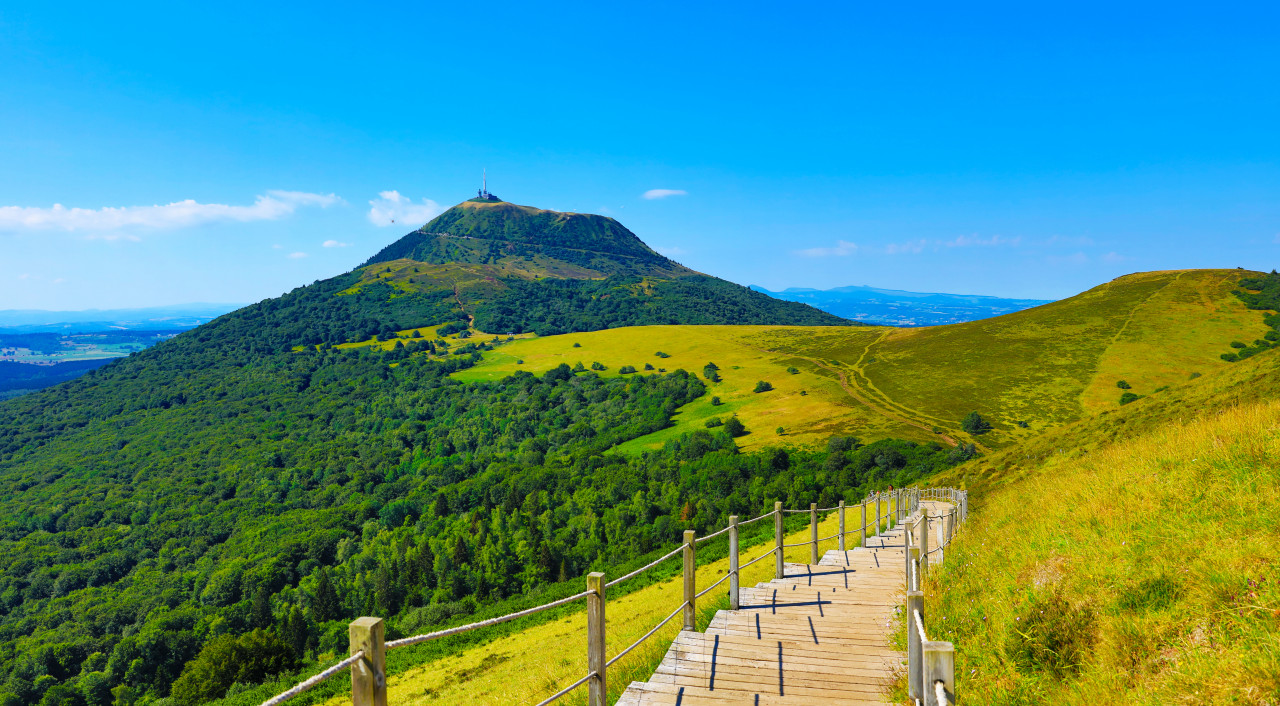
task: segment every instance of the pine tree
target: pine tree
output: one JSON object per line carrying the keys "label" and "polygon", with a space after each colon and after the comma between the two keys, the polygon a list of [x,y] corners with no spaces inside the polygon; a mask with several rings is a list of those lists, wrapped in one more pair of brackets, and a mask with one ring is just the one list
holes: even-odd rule
{"label": "pine tree", "polygon": [[327,568],[322,566],[319,570],[315,599],[313,604],[316,622],[323,622],[339,618],[341,614],[341,603],[329,576]]}

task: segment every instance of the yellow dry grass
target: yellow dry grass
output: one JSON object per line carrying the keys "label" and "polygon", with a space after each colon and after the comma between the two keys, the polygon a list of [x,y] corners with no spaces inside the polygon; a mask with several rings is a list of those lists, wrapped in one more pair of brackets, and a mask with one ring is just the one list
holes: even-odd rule
{"label": "yellow dry grass", "polygon": [[[396,672],[397,651],[388,652],[388,702],[397,706],[454,703],[481,704],[535,704],[586,674],[586,618],[583,612],[494,640],[490,643],[401,673]],[[612,656],[647,632],[682,603],[682,581],[679,576],[606,602],[608,655]],[[774,561],[765,559],[742,571],[741,585],[750,586],[773,578]],[[698,591],[722,578],[728,569],[728,558],[698,566]],[[633,672],[654,654],[637,650],[610,668],[613,674]],[[663,653],[680,627],[679,615],[645,643],[660,645]],[[771,542],[742,549],[743,563],[773,549]],[[835,535],[838,522],[834,512],[819,523],[819,536]],[[808,562],[808,546],[785,549],[786,561]],[[855,505],[847,512],[847,530],[855,527],[860,520],[859,508]],[[809,528],[785,536],[788,544],[809,539]],[[350,696],[340,696],[324,702],[325,706],[342,706]],[[820,553],[837,547],[834,539],[819,544]],[[857,546],[857,537],[850,535],[848,546]],[[718,590],[700,600],[705,601],[720,595]],[[869,505],[869,516],[874,523],[874,507]],[[678,565],[679,557],[667,560]],[[724,542],[723,535],[712,542]],[[886,503],[886,519],[891,510]]]}

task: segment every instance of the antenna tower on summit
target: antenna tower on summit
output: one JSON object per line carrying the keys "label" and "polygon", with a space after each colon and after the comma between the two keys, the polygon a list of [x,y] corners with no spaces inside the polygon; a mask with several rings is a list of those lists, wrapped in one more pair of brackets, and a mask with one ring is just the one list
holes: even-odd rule
{"label": "antenna tower on summit", "polygon": [[487,191],[487,169],[482,171],[482,188],[477,191],[477,199],[495,201],[499,199]]}

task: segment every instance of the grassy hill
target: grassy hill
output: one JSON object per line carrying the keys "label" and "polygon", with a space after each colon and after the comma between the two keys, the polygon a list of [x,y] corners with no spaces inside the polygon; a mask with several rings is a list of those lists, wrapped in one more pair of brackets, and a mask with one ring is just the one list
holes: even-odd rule
{"label": "grassy hill", "polygon": [[955,642],[966,700],[995,704],[1039,702],[1072,703],[1274,703],[1280,696],[1280,590],[1274,576],[1280,549],[1280,516],[1268,508],[1280,487],[1280,378],[1276,353],[1268,352],[1115,410],[1110,410],[944,473],[938,483],[955,482],[972,488],[972,519],[942,570],[934,573],[926,590],[941,598],[931,608],[931,633]]}
{"label": "grassy hill", "polygon": [[357,270],[359,279],[352,292],[374,283],[388,283],[397,294],[434,293],[452,297],[460,312],[485,331],[555,333],[652,324],[770,324],[837,325],[851,322],[806,305],[779,300],[744,287],[690,270],[655,252],[616,220],[600,215],[556,212],[498,201],[470,200],[449,209],[429,223],[383,249]]}
{"label": "grassy hill", "polygon": [[[1004,447],[1091,414],[1120,408],[1122,379],[1134,394],[1152,395],[1195,374],[1205,374],[1231,366],[1220,357],[1232,340],[1253,341],[1269,331],[1261,312],[1250,310],[1233,292],[1248,273],[1233,269],[1142,273],[1122,277],[1065,300],[987,320],[929,328],[717,326],[625,328],[520,341],[486,355],[481,365],[457,374],[464,379],[495,379],[518,370],[545,371],[561,363],[602,363],[610,376],[629,364],[642,372],[645,364],[696,371],[713,361],[724,381],[710,386],[726,405],[715,409],[705,398],[680,411],[677,427],[629,443],[626,449],[656,448],[672,435],[696,429],[710,417],[736,413],[753,433],[741,440],[748,449],[779,443],[819,443],[832,434],[851,434],[866,439],[893,437],[926,440],[942,437],[992,448]],[[976,437],[963,432],[959,421],[971,411],[978,411],[995,429]],[[774,384],[775,391],[759,394],[751,391],[760,379]],[[654,356],[659,350],[673,357],[665,361]]]}

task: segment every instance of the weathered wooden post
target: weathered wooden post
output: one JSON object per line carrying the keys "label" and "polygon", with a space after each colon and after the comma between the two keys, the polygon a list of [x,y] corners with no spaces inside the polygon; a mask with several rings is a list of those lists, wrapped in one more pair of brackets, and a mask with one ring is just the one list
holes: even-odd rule
{"label": "weathered wooden post", "polygon": [[929,541],[928,535],[929,527],[929,516],[927,507],[922,507],[920,514],[920,519],[918,524],[919,532],[918,542],[920,555],[919,558],[919,584],[921,587],[928,573],[928,563]]}
{"label": "weathered wooden post", "polygon": [[683,578],[684,596],[685,601],[683,615],[684,622],[683,630],[695,630],[696,579],[695,574],[695,530],[685,530],[683,535],[684,539],[684,574]]}
{"label": "weathered wooden post", "polygon": [[814,565],[818,564],[818,534],[817,503],[810,503],[810,528],[811,532],[810,553],[810,565]]}
{"label": "weathered wooden post", "polygon": [[587,574],[587,589],[592,592],[587,596],[588,648],[588,672],[594,674],[588,682],[589,706],[607,706],[607,697],[605,627],[606,623],[605,612],[605,593],[606,589],[605,574],[600,571]]}
{"label": "weathered wooden post", "polygon": [[352,688],[352,706],[386,706],[387,702],[385,664],[385,626],[382,618],[370,617],[362,617],[349,624],[349,655],[363,652],[363,657],[351,666]]}
{"label": "weathered wooden post", "polygon": [[881,509],[881,493],[876,493],[876,525],[874,534],[878,536],[881,532],[881,524],[882,520]]}
{"label": "weathered wooden post", "polygon": [[783,556],[784,547],[782,502],[776,500],[774,509],[775,523],[775,579],[781,579],[784,577]]}
{"label": "weathered wooden post", "polygon": [[730,562],[729,595],[730,610],[739,610],[739,589],[740,585],[739,566],[739,538],[738,515],[730,515],[729,520],[729,558]]}
{"label": "weathered wooden post", "polygon": [[846,525],[845,520],[845,512],[846,508],[844,500],[840,500],[838,504],[838,549],[841,553],[846,551],[845,529]]}
{"label": "weathered wooden post", "polygon": [[922,643],[920,636],[922,626],[917,619],[917,612],[923,619],[924,609],[924,595],[922,591],[916,590],[908,590],[906,596],[906,617],[908,649],[908,666],[907,673],[909,698],[914,701],[923,699],[923,662]]}
{"label": "weathered wooden post", "polygon": [[860,546],[866,548],[867,530],[867,511],[866,502],[865,500],[860,504],[861,512],[861,527]]}
{"label": "weathered wooden post", "polygon": [[[924,696],[923,703],[927,706],[940,706],[957,704],[954,676],[954,646],[951,642],[929,641],[922,644],[923,659],[922,663]],[[937,697],[937,686],[940,681],[945,693],[946,702],[940,703]]]}
{"label": "weathered wooden post", "polygon": [[913,582],[913,570],[917,549],[916,545],[912,538],[912,527],[909,521],[903,530],[905,573],[905,582],[907,591],[916,590],[917,586]]}

